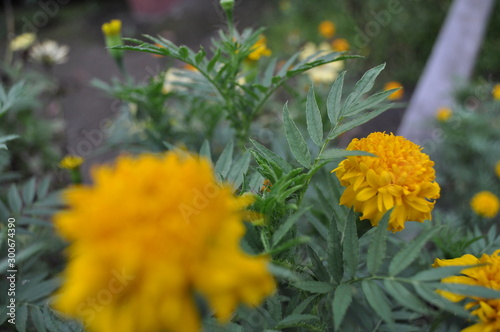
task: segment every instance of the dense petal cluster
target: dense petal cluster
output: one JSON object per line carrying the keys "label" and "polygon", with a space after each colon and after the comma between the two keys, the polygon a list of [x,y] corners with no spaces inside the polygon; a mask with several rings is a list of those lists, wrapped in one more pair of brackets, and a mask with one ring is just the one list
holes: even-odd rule
{"label": "dense petal cluster", "polygon": [[[479,259],[473,255],[467,254],[459,258],[444,260],[436,259],[433,265],[435,267],[471,265],[480,265],[476,267],[467,268],[461,271],[461,275],[448,277],[441,280],[441,282],[448,283],[461,284],[485,287],[500,291],[500,250],[496,250],[492,255],[483,254]],[[466,304],[466,309],[473,309],[471,313],[478,318],[479,322],[461,331],[464,332],[495,332],[500,331],[500,299],[471,298],[473,301]],[[441,295],[454,302],[460,301],[466,298],[465,296],[444,291],[440,291]]]}
{"label": "dense petal cluster", "polygon": [[265,36],[261,36],[255,44],[254,44],[252,48],[252,52],[248,55],[247,59],[251,61],[257,61],[263,56],[269,56],[273,53],[272,52],[271,50],[267,48],[267,39]]}
{"label": "dense petal cluster", "polygon": [[500,208],[500,201],[496,195],[489,191],[481,191],[473,196],[470,202],[470,205],[474,212],[480,216],[488,218],[492,218],[496,216]]}
{"label": "dense petal cluster", "polygon": [[425,153],[421,152],[422,148],[403,137],[379,132],[375,132],[362,139],[355,139],[348,145],[347,150],[357,150],[369,152],[377,156],[350,156],[341,162],[337,168],[333,170],[342,184],[346,188],[340,199],[340,204],[353,207],[355,211],[363,213],[361,219],[369,219],[373,226],[377,225],[384,214],[394,207],[390,217],[388,229],[394,232],[402,230],[406,221],[416,221],[421,222],[431,219],[431,212],[435,204],[434,200],[439,198],[440,188],[435,179],[434,164]]}
{"label": "dense petal cluster", "polygon": [[67,190],[64,196],[69,208],[55,216],[55,224],[58,231],[70,244],[68,249],[69,261],[63,275],[64,283],[54,300],[54,306],[65,314],[82,320],[91,331],[119,332],[148,331],[200,331],[200,319],[195,294],[201,295],[219,319],[227,320],[238,304],[258,305],[263,298],[274,291],[275,283],[267,268],[268,258],[248,255],[241,250],[240,242],[245,230],[242,220],[243,210],[251,201],[248,196],[234,197],[231,186],[217,183],[210,163],[203,158],[179,152],[171,152],[163,155],[144,154],[136,158],[126,156],[118,158],[115,167],[102,166],[93,170],[93,186],[76,186]]}

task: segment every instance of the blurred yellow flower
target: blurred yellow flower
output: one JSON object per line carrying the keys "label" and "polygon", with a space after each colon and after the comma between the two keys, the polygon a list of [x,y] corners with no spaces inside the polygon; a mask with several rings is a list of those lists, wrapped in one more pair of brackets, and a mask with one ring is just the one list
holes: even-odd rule
{"label": "blurred yellow flower", "polygon": [[326,38],[332,38],[336,31],[336,27],[334,23],[328,20],[325,20],[320,23],[318,27],[318,30],[321,35]]}
{"label": "blurred yellow flower", "polygon": [[59,166],[59,167],[70,170],[78,168],[84,161],[83,157],[71,155],[67,155],[60,161]]}
{"label": "blurred yellow flower", "polygon": [[500,178],[500,161],[498,161],[495,166],[495,172],[497,177]]}
{"label": "blurred yellow flower", "polygon": [[17,51],[23,51],[28,49],[34,43],[36,39],[36,35],[33,33],[24,33],[12,39],[9,45],[10,50],[14,52]]}
{"label": "blurred yellow flower", "polygon": [[473,196],[470,202],[470,205],[474,212],[480,216],[488,218],[492,218],[496,216],[500,208],[500,203],[498,197],[490,191],[481,191]]}
{"label": "blurred yellow flower", "polygon": [[492,95],[495,100],[500,100],[500,84],[495,84],[492,91]]}
{"label": "blurred yellow flower", "polygon": [[430,160],[428,155],[421,152],[422,148],[401,136],[376,132],[363,139],[353,139],[346,149],[365,151],[377,156],[350,156],[341,162],[337,168],[333,170],[342,184],[346,188],[340,199],[340,204],[353,208],[357,212],[364,213],[359,219],[369,219],[372,225],[376,226],[387,211],[394,208],[390,216],[388,229],[394,232],[403,230],[406,221],[418,221],[431,220],[431,212],[437,199],[440,195],[440,187],[435,181],[434,163]]}
{"label": "blurred yellow flower", "polygon": [[344,38],[336,38],[331,44],[333,50],[339,52],[349,51],[350,47],[350,45],[348,41]]}
{"label": "blurred yellow flower", "polygon": [[258,41],[254,44],[252,48],[252,52],[248,55],[247,59],[251,61],[257,61],[263,56],[269,56],[272,54],[271,50],[267,48],[267,40],[265,36],[261,36]]}
{"label": "blurred yellow flower", "polygon": [[403,97],[404,93],[404,89],[400,82],[392,81],[385,84],[384,89],[385,91],[398,88],[400,89],[396,91],[390,95],[388,97],[389,100],[395,100],[400,99]]}
{"label": "blurred yellow flower", "polygon": [[447,107],[441,107],[443,108],[439,108],[436,115],[436,119],[441,122],[444,122],[450,119],[453,113],[451,109]]}
{"label": "blurred yellow flower", "polygon": [[120,35],[122,23],[121,20],[115,19],[103,24],[102,27],[102,32],[103,32],[105,36],[111,36]]}
{"label": "blurred yellow flower", "polygon": [[[442,279],[441,282],[446,283],[463,284],[467,285],[487,287],[496,290],[500,290],[500,250],[496,250],[492,255],[483,254],[479,259],[472,255],[468,254],[458,258],[445,260],[435,259],[433,267],[455,266],[468,265],[476,265],[483,264],[483,265],[464,269],[460,272],[461,276],[453,276]],[[491,332],[500,331],[500,299],[488,299],[471,297],[472,301],[465,305],[466,309],[473,309],[472,314],[478,317],[477,323],[467,328],[462,330],[462,332],[482,332],[489,331]],[[466,296],[445,291],[438,291],[441,295],[451,301],[456,302],[463,300]]]}
{"label": "blurred yellow flower", "polygon": [[[344,61],[334,61],[320,66],[316,67],[310,69],[305,72],[313,83],[318,84],[324,83],[327,84],[333,82],[338,76],[341,71],[344,67]],[[299,55],[300,60],[304,60],[309,58],[308,62],[312,62],[319,58],[327,53],[333,52],[331,45],[325,42],[321,43],[318,48],[313,42],[308,42],[303,48],[303,49]]]}
{"label": "blurred yellow flower", "polygon": [[267,269],[268,259],[262,256],[249,256],[239,246],[245,230],[242,220],[245,207],[254,200],[250,196],[234,197],[232,186],[218,183],[210,163],[206,159],[178,151],[160,155],[144,154],[137,157],[123,156],[118,158],[114,167],[102,166],[93,170],[93,186],[73,186],[65,192],[64,197],[69,208],[57,214],[54,220],[58,233],[71,243],[68,249],[69,261],[63,275],[64,282],[54,299],[54,307],[69,316],[81,319],[91,331],[115,332],[158,331],[200,332],[200,314],[194,294],[203,296],[217,318],[226,322],[240,302],[254,307],[275,290],[275,282]]}

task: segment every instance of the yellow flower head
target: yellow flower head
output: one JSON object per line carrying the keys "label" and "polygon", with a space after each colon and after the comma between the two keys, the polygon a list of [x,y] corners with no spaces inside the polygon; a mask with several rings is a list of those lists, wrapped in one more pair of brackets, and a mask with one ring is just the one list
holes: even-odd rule
{"label": "yellow flower head", "polygon": [[[460,272],[461,276],[453,276],[442,279],[441,282],[446,283],[463,284],[467,285],[487,287],[496,290],[500,290],[500,250],[496,250],[492,255],[483,254],[479,259],[472,255],[468,254],[458,258],[445,260],[436,259],[432,267],[456,266],[467,265],[482,265],[465,269]],[[478,323],[469,327],[463,331],[471,332],[490,331],[492,332],[500,330],[500,299],[487,299],[474,297],[472,302],[467,303],[464,308],[468,309],[473,308],[472,314],[478,317]],[[438,291],[441,295],[451,301],[456,302],[463,300],[465,296],[445,291]]]}
{"label": "yellow flower head", "polygon": [[416,221],[421,222],[431,219],[431,212],[435,204],[434,200],[439,198],[440,188],[435,179],[434,164],[425,153],[421,152],[422,148],[401,136],[396,136],[379,132],[375,132],[362,139],[355,139],[348,145],[347,150],[359,150],[368,152],[378,156],[351,156],[341,162],[337,168],[333,170],[336,174],[342,185],[346,187],[340,199],[340,204],[350,207],[354,207],[355,211],[364,213],[359,219],[369,219],[373,227],[377,225],[384,214],[390,209],[394,208],[390,216],[388,229],[394,232],[402,230],[406,221]]}
{"label": "yellow flower head", "polygon": [[350,47],[350,45],[348,41],[344,38],[336,38],[331,44],[333,50],[339,52],[349,51]]}
{"label": "yellow flower head", "polygon": [[209,162],[203,158],[180,152],[170,152],[162,155],[144,154],[136,158],[125,156],[119,157],[114,167],[102,166],[93,170],[93,186],[74,186],[66,191],[64,197],[69,208],[57,214],[54,221],[58,232],[71,243],[68,249],[69,262],[63,274],[64,283],[54,300],[54,307],[68,315],[82,320],[90,330],[107,332],[160,331],[177,331],[196,332],[200,330],[200,316],[193,294],[201,294],[220,320],[227,320],[240,302],[254,306],[274,291],[275,283],[267,268],[268,258],[251,256],[241,251],[240,242],[245,230],[242,220],[243,210],[253,200],[247,197],[234,197],[231,186],[218,183]]}
{"label": "yellow flower head", "polygon": [[495,84],[492,91],[492,95],[495,100],[500,100],[500,84],[496,84],[496,86]]}
{"label": "yellow flower head", "polygon": [[385,91],[397,88],[399,88],[400,89],[394,92],[390,95],[388,97],[389,100],[395,100],[400,99],[402,98],[404,94],[404,90],[402,85],[401,84],[401,83],[394,81],[392,81],[385,84],[384,89]]}
{"label": "yellow flower head", "polygon": [[[333,82],[338,76],[344,67],[344,61],[334,61],[310,69],[305,72],[313,83],[318,84],[324,83],[327,84]],[[318,46],[311,42],[307,42],[304,46],[300,54],[299,55],[299,59],[302,60],[308,59],[309,62],[313,62],[319,58],[327,53],[334,52],[330,44],[325,42],[322,43]]]}
{"label": "yellow flower head", "polygon": [[71,155],[67,155],[60,161],[59,166],[59,167],[70,170],[78,168],[84,161],[83,157]]}
{"label": "yellow flower head", "polygon": [[271,50],[267,48],[267,39],[265,36],[261,36],[255,44],[254,44],[252,48],[252,52],[248,55],[247,59],[251,61],[257,61],[263,56],[269,56],[273,53],[272,52]]}
{"label": "yellow flower head", "polygon": [[102,27],[102,32],[103,32],[105,36],[113,36],[120,35],[122,23],[121,20],[115,19],[103,24]]}
{"label": "yellow flower head", "polygon": [[336,31],[336,27],[334,23],[328,20],[325,20],[320,23],[318,27],[318,30],[321,35],[326,38],[332,38]]}
{"label": "yellow flower head", "polygon": [[474,212],[480,216],[488,218],[492,218],[496,216],[500,208],[500,203],[498,197],[494,194],[489,191],[483,191],[474,195],[470,202],[470,205]]}
{"label": "yellow flower head", "polygon": [[18,51],[23,51],[29,48],[34,43],[36,39],[36,35],[33,33],[24,33],[20,35],[11,40],[9,47],[13,52]]}
{"label": "yellow flower head", "polygon": [[441,107],[443,108],[439,108],[436,115],[436,119],[441,122],[444,122],[450,119],[453,113],[451,109],[447,107]]}

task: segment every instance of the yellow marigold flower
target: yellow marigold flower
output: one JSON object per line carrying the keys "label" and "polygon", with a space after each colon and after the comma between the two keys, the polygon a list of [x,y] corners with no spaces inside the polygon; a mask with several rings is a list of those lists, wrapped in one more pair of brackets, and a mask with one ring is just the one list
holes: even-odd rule
{"label": "yellow marigold flower", "polygon": [[388,229],[394,232],[402,230],[406,221],[418,221],[431,220],[431,212],[435,204],[434,200],[439,198],[440,188],[435,181],[435,175],[434,164],[425,153],[421,152],[422,148],[401,136],[376,132],[363,139],[355,139],[348,145],[347,150],[357,150],[369,152],[377,156],[351,156],[341,162],[337,168],[333,170],[336,174],[342,185],[346,187],[340,199],[340,204],[354,208],[355,211],[364,213],[359,219],[369,219],[372,225],[376,226],[387,211],[394,207],[390,217]]}
{"label": "yellow marigold flower", "polygon": [[33,33],[24,33],[20,35],[11,40],[9,47],[13,52],[18,51],[23,51],[29,48],[34,43],[36,39],[36,35]]}
{"label": "yellow marigold flower", "polygon": [[63,274],[64,283],[54,299],[54,307],[67,315],[82,320],[90,330],[107,332],[162,331],[200,332],[200,316],[193,293],[204,297],[220,321],[226,321],[239,303],[255,306],[275,290],[275,283],[267,268],[268,259],[262,256],[256,257],[244,253],[239,245],[245,230],[242,220],[244,207],[253,201],[252,197],[234,197],[232,186],[218,183],[210,163],[205,159],[178,151],[160,155],[144,154],[135,158],[127,156],[119,157],[114,167],[102,166],[93,170],[93,186],[73,186],[65,192],[64,197],[69,208],[57,214],[54,221],[58,232],[71,243],[68,249],[69,262]]}
{"label": "yellow marigold flower", "polygon": [[265,36],[261,36],[258,41],[254,44],[252,48],[252,52],[248,55],[247,59],[251,61],[257,61],[263,56],[269,56],[273,53],[272,52],[271,50],[267,48],[267,39]]}
{"label": "yellow marigold flower", "polygon": [[70,170],[78,168],[84,161],[83,157],[71,155],[67,155],[60,161],[59,166],[59,167]]}
{"label": "yellow marigold flower", "polygon": [[120,35],[122,23],[121,20],[115,19],[103,24],[102,27],[102,32],[103,32],[105,36],[109,36]]}
{"label": "yellow marigold flower", "polygon": [[389,95],[388,99],[391,100],[395,100],[400,99],[402,98],[404,94],[404,90],[402,85],[401,84],[401,83],[394,81],[392,81],[385,84],[384,89],[385,91],[397,88],[399,88],[400,89],[396,91]]}
{"label": "yellow marigold flower", "polygon": [[[461,276],[453,276],[442,279],[441,282],[446,283],[454,283],[485,287],[500,291],[500,250],[496,250],[492,255],[483,254],[479,259],[472,255],[468,254],[458,258],[445,260],[436,259],[432,267],[471,265],[482,265],[465,269],[460,272]],[[500,331],[500,299],[486,299],[474,297],[472,302],[467,303],[464,308],[468,309],[473,308],[472,314],[478,317],[478,322],[467,328],[462,330],[462,332],[480,332],[489,331],[491,332]],[[465,296],[445,291],[438,291],[441,295],[451,301],[456,302],[463,300]]]}
{"label": "yellow marigold flower", "polygon": [[480,216],[488,218],[492,218],[496,216],[500,208],[500,203],[498,197],[490,191],[483,191],[474,195],[470,202],[470,205],[474,212]]}
{"label": "yellow marigold flower", "polygon": [[450,119],[453,113],[451,109],[447,107],[441,107],[443,108],[439,108],[436,115],[436,119],[441,122],[444,122]]}
{"label": "yellow marigold flower", "polygon": [[265,179],[263,182],[263,184],[261,188],[261,192],[270,192],[271,190],[272,184],[270,180],[269,179]]}
{"label": "yellow marigold flower", "polygon": [[495,172],[497,177],[500,178],[500,161],[498,161],[495,166]]}
{"label": "yellow marigold flower", "polygon": [[492,91],[492,95],[495,100],[500,100],[500,84],[496,84],[496,86],[495,84]]}
{"label": "yellow marigold flower", "polygon": [[320,23],[318,27],[318,30],[321,35],[326,38],[332,38],[336,31],[336,27],[334,23],[328,20],[325,20]]}
{"label": "yellow marigold flower", "polygon": [[333,50],[339,52],[349,51],[350,47],[350,45],[348,41],[344,38],[336,38],[331,44]]}

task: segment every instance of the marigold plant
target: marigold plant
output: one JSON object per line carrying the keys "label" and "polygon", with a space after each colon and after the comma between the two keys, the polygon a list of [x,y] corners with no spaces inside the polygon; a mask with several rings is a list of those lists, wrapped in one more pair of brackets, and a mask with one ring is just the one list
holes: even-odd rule
{"label": "marigold plant", "polygon": [[333,37],[336,31],[336,27],[334,23],[328,20],[324,20],[326,21],[322,21],[318,26],[318,31],[320,34],[321,35],[326,38],[330,38]]}
{"label": "marigold plant", "polygon": [[496,216],[500,208],[500,201],[496,195],[489,191],[481,191],[473,196],[470,202],[470,205],[474,212],[480,216],[488,218],[492,218]]}
{"label": "marigold plant", "polygon": [[[500,290],[500,250],[496,250],[492,255],[483,254],[479,259],[473,255],[467,254],[459,258],[443,260],[437,258],[432,266],[436,267],[470,265],[478,265],[480,266],[467,268],[461,271],[462,276],[452,276],[440,280],[444,283],[461,284],[486,287],[496,290]],[[471,313],[478,317],[478,322],[467,328],[462,330],[462,332],[482,332],[486,331],[491,332],[500,331],[500,299],[489,299],[471,297],[471,301],[465,305],[465,309],[473,309]],[[441,295],[453,302],[457,302],[466,298],[466,296],[456,294],[446,291],[439,291]]]}
{"label": "marigold plant", "polygon": [[452,110],[450,108],[446,107],[441,107],[443,108],[439,108],[436,115],[436,119],[439,121],[443,122],[449,120],[453,114]]}
{"label": "marigold plant", "polygon": [[347,150],[355,150],[366,151],[376,156],[350,156],[341,162],[337,168],[333,170],[342,184],[346,188],[340,199],[340,204],[353,207],[355,211],[363,213],[361,219],[369,219],[373,226],[377,225],[384,214],[394,207],[390,217],[388,229],[394,232],[402,230],[406,221],[416,221],[421,222],[431,219],[431,212],[435,204],[434,200],[439,198],[440,188],[435,178],[434,164],[425,153],[421,152],[422,148],[403,137],[384,133],[376,132],[363,139],[355,139],[348,145]]}
{"label": "marigold plant", "polygon": [[226,321],[239,303],[255,306],[266,296],[274,292],[275,284],[266,266],[269,260],[265,257],[252,257],[241,250],[240,241],[245,229],[242,222],[243,208],[250,203],[248,197],[234,197],[231,186],[217,183],[210,163],[205,159],[179,152],[171,152],[163,155],[143,154],[136,158],[125,156],[118,158],[115,167],[103,166],[93,170],[94,185],[88,186],[76,186],[67,190],[64,196],[69,208],[55,215],[55,224],[58,231],[70,244],[68,251],[69,262],[63,274],[64,283],[55,298],[54,307],[69,316],[79,318],[93,331],[200,331],[200,317],[195,294],[202,295],[220,320]]}

